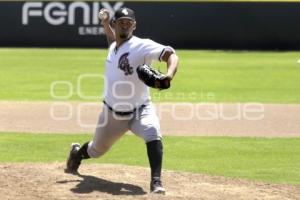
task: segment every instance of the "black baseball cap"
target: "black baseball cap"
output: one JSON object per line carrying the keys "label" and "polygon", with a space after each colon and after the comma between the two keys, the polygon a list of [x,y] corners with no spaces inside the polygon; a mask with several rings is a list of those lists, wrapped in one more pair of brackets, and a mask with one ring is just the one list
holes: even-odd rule
{"label": "black baseball cap", "polygon": [[119,9],[115,12],[114,19],[115,20],[119,20],[117,19],[123,18],[128,19],[135,20],[135,15],[133,10],[129,8],[124,7]]}

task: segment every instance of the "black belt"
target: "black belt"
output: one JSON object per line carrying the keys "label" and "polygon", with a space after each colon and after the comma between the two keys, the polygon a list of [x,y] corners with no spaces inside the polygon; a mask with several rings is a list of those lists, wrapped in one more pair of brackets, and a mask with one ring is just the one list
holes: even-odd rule
{"label": "black belt", "polygon": [[[118,115],[122,116],[129,115],[133,113],[137,110],[137,108],[135,108],[131,111],[125,112],[116,111],[103,100],[103,102],[108,108],[108,109]],[[147,105],[141,105],[138,109],[142,108],[146,106]]]}

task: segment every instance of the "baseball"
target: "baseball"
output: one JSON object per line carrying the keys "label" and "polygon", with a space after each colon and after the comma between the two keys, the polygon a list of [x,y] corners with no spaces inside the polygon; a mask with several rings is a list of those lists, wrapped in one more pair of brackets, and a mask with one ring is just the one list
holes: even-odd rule
{"label": "baseball", "polygon": [[108,14],[106,12],[102,11],[100,11],[98,15],[99,19],[101,20],[105,20],[108,16]]}

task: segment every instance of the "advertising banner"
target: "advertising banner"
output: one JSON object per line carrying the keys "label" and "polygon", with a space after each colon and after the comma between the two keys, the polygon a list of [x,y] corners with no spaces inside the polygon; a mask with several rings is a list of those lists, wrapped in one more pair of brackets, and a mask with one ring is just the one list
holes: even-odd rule
{"label": "advertising banner", "polygon": [[20,47],[24,46],[41,47],[107,47],[103,28],[99,22],[98,13],[101,8],[107,8],[112,16],[117,9],[126,6],[136,11],[137,27],[135,35],[145,38],[151,38],[161,43],[172,45],[176,48],[195,49],[300,49],[300,27],[298,23],[300,16],[300,3],[250,2],[181,2],[119,2],[89,1],[85,2],[75,1],[31,1],[8,1],[0,3],[0,46],[13,46]]}

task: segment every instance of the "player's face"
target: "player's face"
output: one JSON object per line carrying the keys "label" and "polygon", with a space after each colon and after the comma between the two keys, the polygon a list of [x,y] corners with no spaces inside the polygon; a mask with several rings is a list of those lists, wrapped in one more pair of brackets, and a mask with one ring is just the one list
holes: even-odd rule
{"label": "player's face", "polygon": [[121,18],[121,19],[116,20],[115,25],[115,31],[118,36],[123,39],[126,39],[132,36],[132,34],[136,27],[136,22],[134,20]]}

